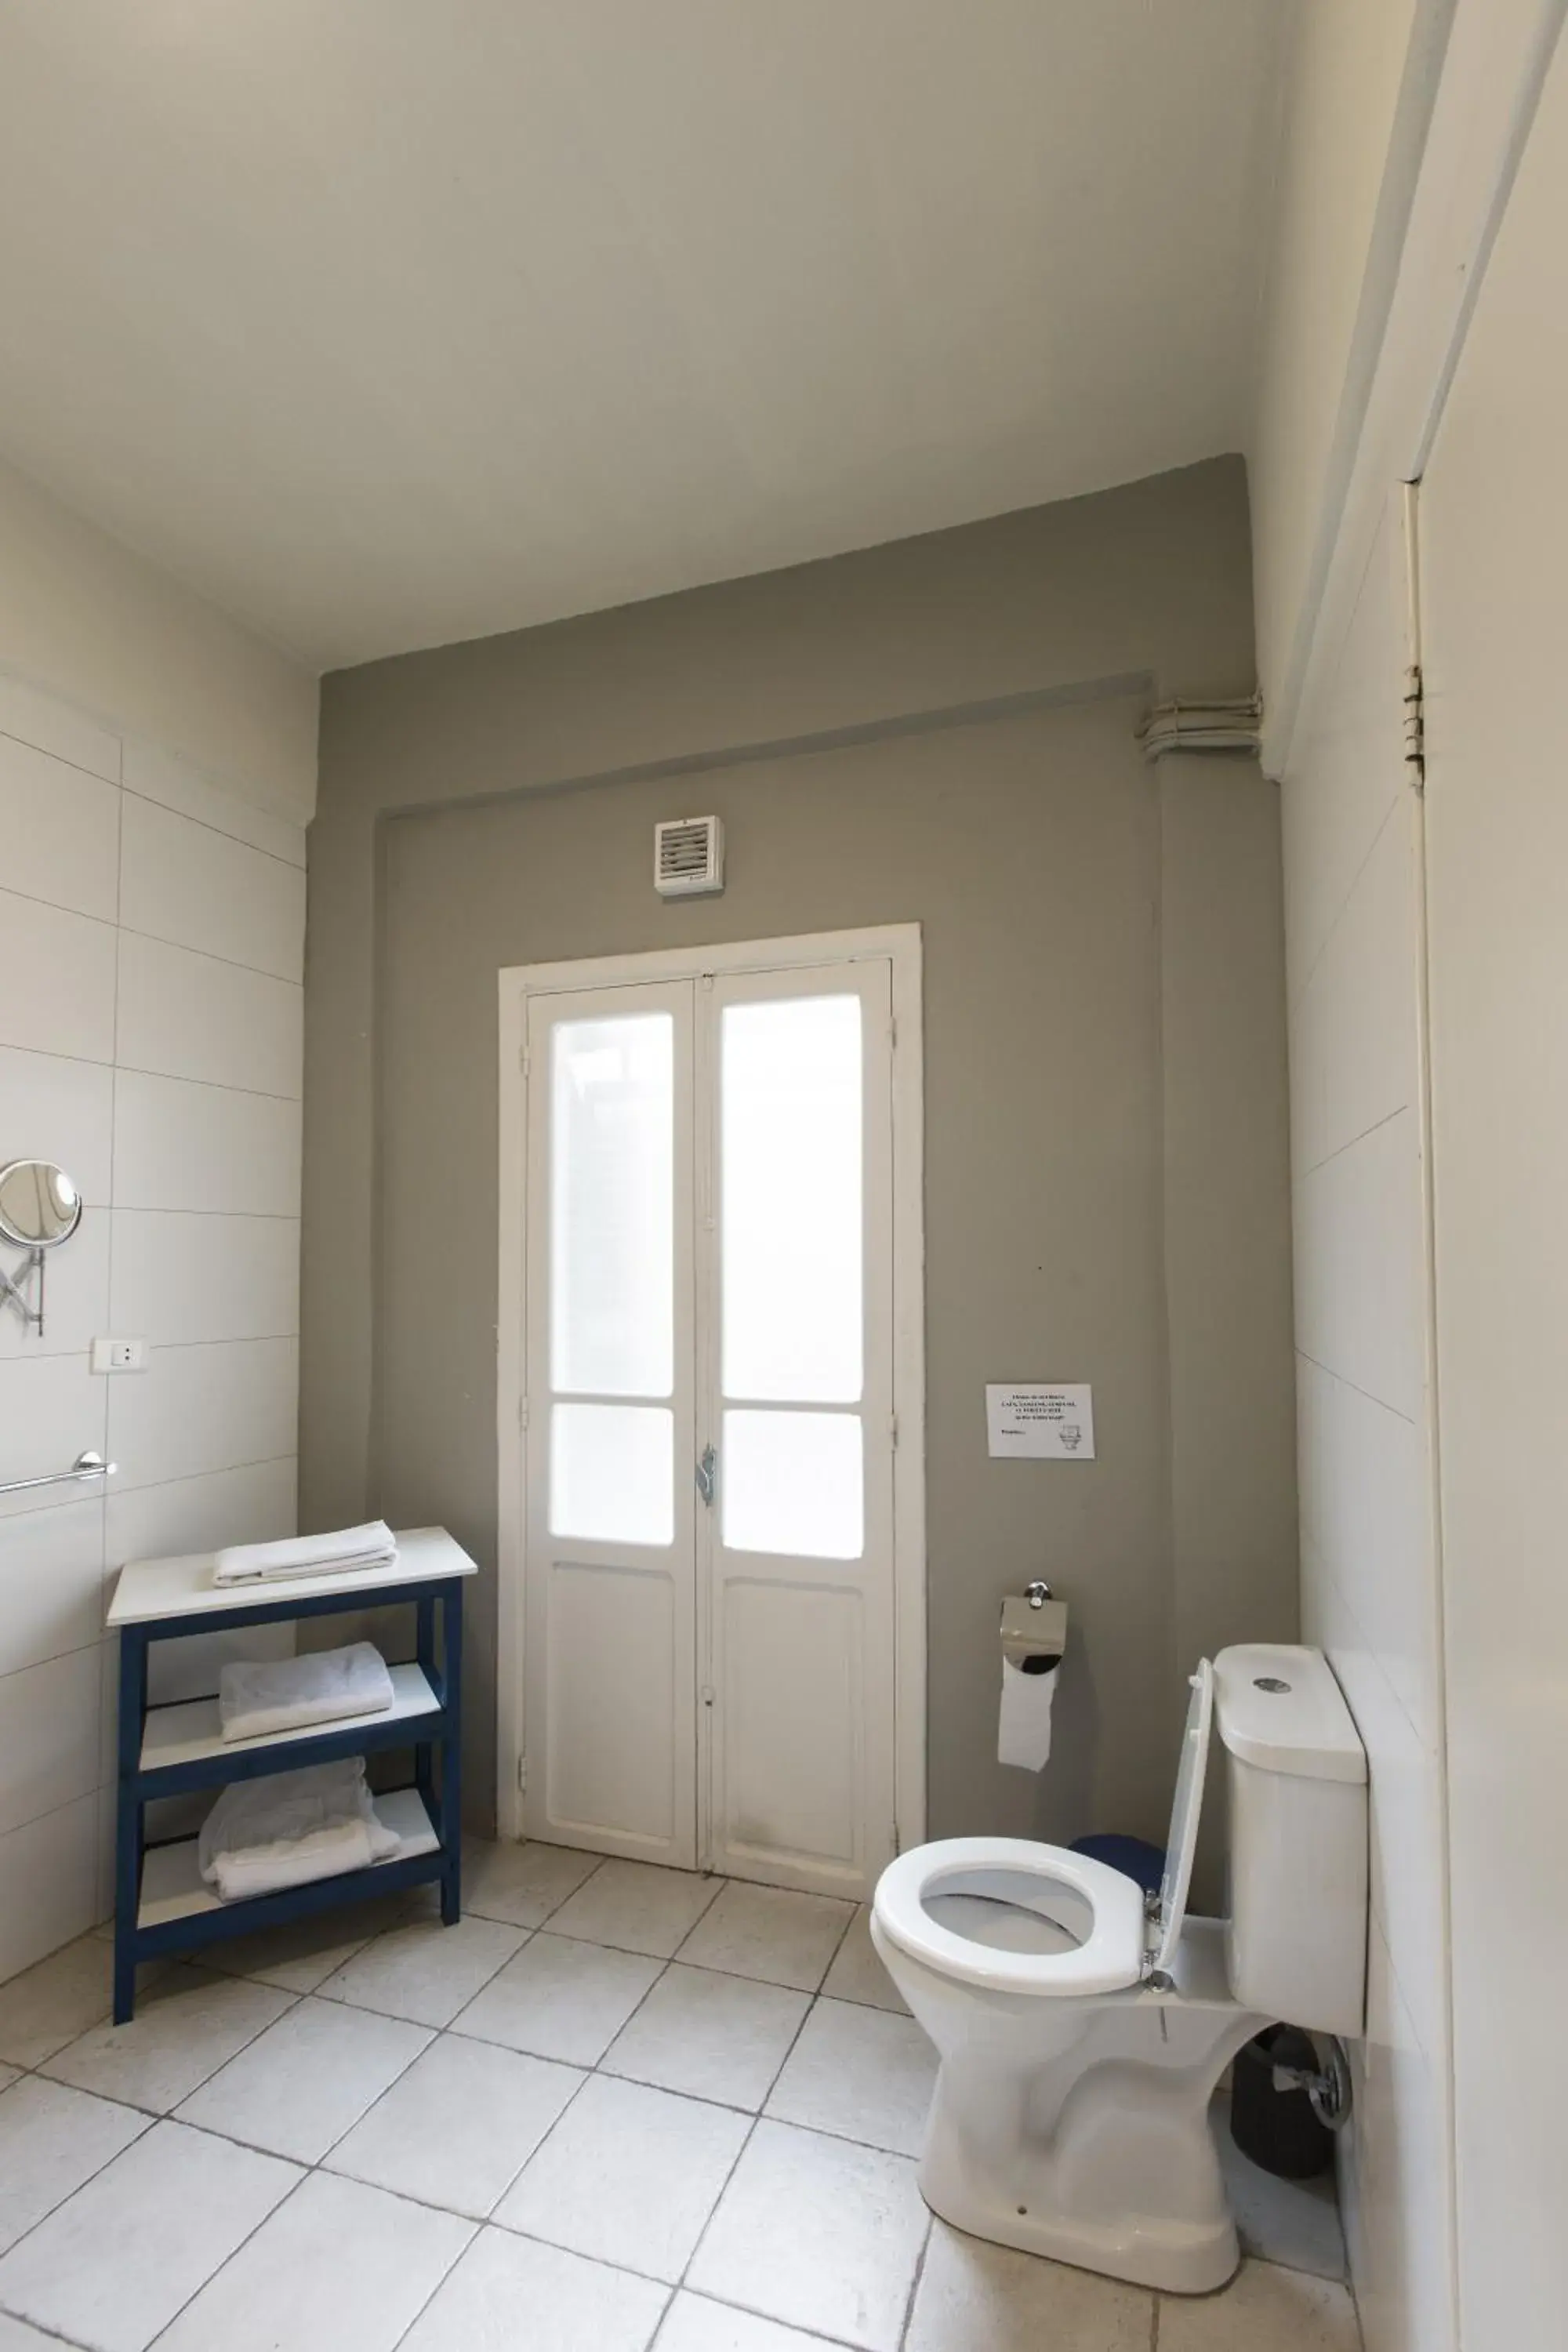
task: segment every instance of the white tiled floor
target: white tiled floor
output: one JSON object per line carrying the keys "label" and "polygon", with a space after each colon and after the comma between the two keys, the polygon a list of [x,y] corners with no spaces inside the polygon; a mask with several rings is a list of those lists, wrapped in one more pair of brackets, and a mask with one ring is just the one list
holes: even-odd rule
{"label": "white tiled floor", "polygon": [[1170,2299],[977,2242],[932,2221],[917,2192],[914,2160],[934,2066],[849,1905],[540,1848],[475,1848],[462,1927],[443,1931],[422,1897],[234,1946],[208,1965],[148,1971],[134,2026],[108,2026],[108,1944],[94,1935],[0,1989],[0,2352],[63,2345],[115,2352],[1358,2352],[1332,2201],[1273,2182],[1226,2151],[1247,2263],[1220,2296]]}

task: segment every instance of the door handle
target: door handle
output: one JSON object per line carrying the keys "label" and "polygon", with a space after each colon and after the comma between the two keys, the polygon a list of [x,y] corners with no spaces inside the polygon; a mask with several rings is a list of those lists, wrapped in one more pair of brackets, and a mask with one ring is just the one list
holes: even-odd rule
{"label": "door handle", "polygon": [[717,1455],[715,1448],[710,1443],[705,1449],[696,1466],[695,1475],[697,1487],[703,1503],[710,1508],[715,1501],[717,1487]]}

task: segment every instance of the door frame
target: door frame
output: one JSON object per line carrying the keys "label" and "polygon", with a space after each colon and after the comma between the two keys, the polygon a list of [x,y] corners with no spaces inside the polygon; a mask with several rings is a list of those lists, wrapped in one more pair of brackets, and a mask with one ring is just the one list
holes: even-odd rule
{"label": "door frame", "polygon": [[922,950],[921,925],[909,923],[503,968],[499,974],[499,1240],[497,1340],[498,1568],[497,1822],[502,1838],[523,1837],[523,1801],[515,1762],[526,1753],[524,1685],[527,1462],[524,1422],[527,1323],[529,1094],[526,1044],[530,999],[599,988],[856,961],[886,961],[890,969],[892,1014],[893,1389],[896,1439],[893,1460],[894,1767],[896,1849],[901,1852],[925,1840],[927,1718]]}

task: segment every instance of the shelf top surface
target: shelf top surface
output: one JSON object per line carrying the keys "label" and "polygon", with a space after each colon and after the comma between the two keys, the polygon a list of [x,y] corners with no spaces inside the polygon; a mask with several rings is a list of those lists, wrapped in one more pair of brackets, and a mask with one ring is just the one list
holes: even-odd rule
{"label": "shelf top surface", "polygon": [[347,1573],[252,1580],[219,1585],[215,1582],[215,1555],[208,1553],[131,1562],[121,1570],[106,1619],[109,1627],[177,1617],[195,1618],[237,1609],[274,1606],[283,1617],[303,1601],[341,1595],[346,1600],[367,1599],[413,1582],[474,1576],[479,1567],[443,1528],[395,1531],[396,1557],[389,1566]]}

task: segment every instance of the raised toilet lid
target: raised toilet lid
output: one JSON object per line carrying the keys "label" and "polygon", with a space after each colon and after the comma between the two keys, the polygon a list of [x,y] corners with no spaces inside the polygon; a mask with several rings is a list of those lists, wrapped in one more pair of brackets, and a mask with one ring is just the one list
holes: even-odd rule
{"label": "raised toilet lid", "polygon": [[1152,1963],[1154,1973],[1171,1975],[1184,1921],[1204,1795],[1213,1713],[1214,1671],[1211,1662],[1204,1658],[1191,1679],[1191,1694],[1184,1733],[1159,1901],[1157,1945]]}
{"label": "raised toilet lid", "polygon": [[[1138,1886],[1118,1870],[1065,1849],[1008,1837],[947,1840],[914,1849],[889,1864],[879,1882],[874,1900],[876,1922],[896,1946],[948,1977],[993,1990],[1057,1995],[1089,1995],[1121,1990],[1139,1981],[1144,1940],[1143,1900]],[[1052,1887],[1080,1896],[1092,1914],[1089,1934],[1073,1949],[1050,1953],[1007,1950],[968,1937],[936,1920],[926,1906],[929,1898],[972,1893],[1027,1908],[1038,1906],[1049,1915],[1047,1895]]]}

